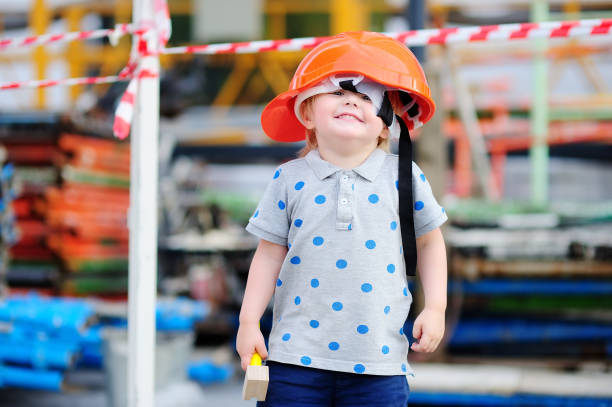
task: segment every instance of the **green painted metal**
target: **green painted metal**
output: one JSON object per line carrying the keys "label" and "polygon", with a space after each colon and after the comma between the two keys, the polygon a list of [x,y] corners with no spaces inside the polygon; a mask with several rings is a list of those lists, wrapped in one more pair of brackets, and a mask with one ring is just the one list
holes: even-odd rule
{"label": "green painted metal", "polygon": [[[533,142],[530,150],[531,170],[531,200],[533,205],[537,207],[546,207],[548,200],[548,146],[546,142],[548,129],[548,86],[548,62],[545,55],[547,44],[546,39],[538,39],[534,41],[535,54],[533,71],[533,100],[530,118],[531,122],[531,131]],[[548,2],[544,0],[534,0],[531,5],[531,20],[536,23],[548,20]]]}
{"label": "green painted metal", "polygon": [[571,296],[534,296],[496,297],[491,299],[485,308],[491,311],[504,312],[533,311],[537,312],[552,311],[560,312],[564,310],[608,310],[612,309],[612,298],[604,296]]}
{"label": "green painted metal", "polygon": [[583,120],[612,120],[612,109],[609,107],[603,107],[599,108],[590,109],[570,108],[558,108],[550,109],[549,114],[549,121],[559,120],[566,121],[574,120],[578,121]]}

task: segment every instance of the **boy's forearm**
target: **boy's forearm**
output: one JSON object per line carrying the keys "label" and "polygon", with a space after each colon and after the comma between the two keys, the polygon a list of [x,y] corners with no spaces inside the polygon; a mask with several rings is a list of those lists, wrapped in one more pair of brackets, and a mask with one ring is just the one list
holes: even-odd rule
{"label": "boy's forearm", "polygon": [[447,265],[445,244],[439,228],[417,239],[417,267],[424,293],[425,301],[425,308],[443,311],[446,309],[447,301]]}
{"label": "boy's forearm", "polygon": [[250,267],[239,319],[241,324],[254,323],[258,323],[272,297],[281,266],[287,251],[286,247],[267,242],[262,240],[257,248]]}

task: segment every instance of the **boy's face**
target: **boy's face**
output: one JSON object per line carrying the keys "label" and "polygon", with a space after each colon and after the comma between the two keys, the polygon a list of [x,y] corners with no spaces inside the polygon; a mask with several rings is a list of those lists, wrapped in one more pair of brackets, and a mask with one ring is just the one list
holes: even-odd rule
{"label": "boy's face", "polygon": [[323,141],[343,141],[361,144],[365,146],[377,145],[379,136],[385,138],[387,133],[381,118],[377,116],[371,101],[367,95],[340,89],[334,92],[318,94],[303,114],[304,122],[307,129],[314,129],[319,144]]}

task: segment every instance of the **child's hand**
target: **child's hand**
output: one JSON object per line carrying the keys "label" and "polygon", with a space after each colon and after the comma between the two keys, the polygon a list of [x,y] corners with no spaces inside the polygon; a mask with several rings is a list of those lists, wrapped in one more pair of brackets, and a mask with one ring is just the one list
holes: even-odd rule
{"label": "child's hand", "polygon": [[444,334],[445,326],[445,316],[444,311],[440,311],[432,309],[425,308],[415,320],[413,328],[413,336],[417,341],[411,345],[411,350],[418,352],[432,352],[436,350]]}
{"label": "child's hand", "polygon": [[237,335],[236,347],[241,359],[241,368],[245,371],[250,363],[251,359],[256,351],[261,356],[262,360],[267,358],[268,354],[266,349],[265,342],[258,323],[240,323]]}

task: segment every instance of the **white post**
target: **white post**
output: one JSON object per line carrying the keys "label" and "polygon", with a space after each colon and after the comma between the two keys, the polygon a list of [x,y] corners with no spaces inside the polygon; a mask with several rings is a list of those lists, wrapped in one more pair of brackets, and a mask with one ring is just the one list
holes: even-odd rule
{"label": "white post", "polygon": [[[128,346],[127,397],[128,407],[154,407],[155,337],[156,331],[155,320],[157,269],[157,210],[159,103],[159,77],[141,79],[139,85],[134,107],[133,127],[131,137],[130,207],[128,220],[129,228],[129,280],[128,303]],[[153,0],[133,0],[133,20],[135,25],[154,20]],[[141,59],[141,67],[153,73],[159,73],[159,60],[157,56],[146,56]],[[157,34],[147,36],[149,49],[157,49]]]}

